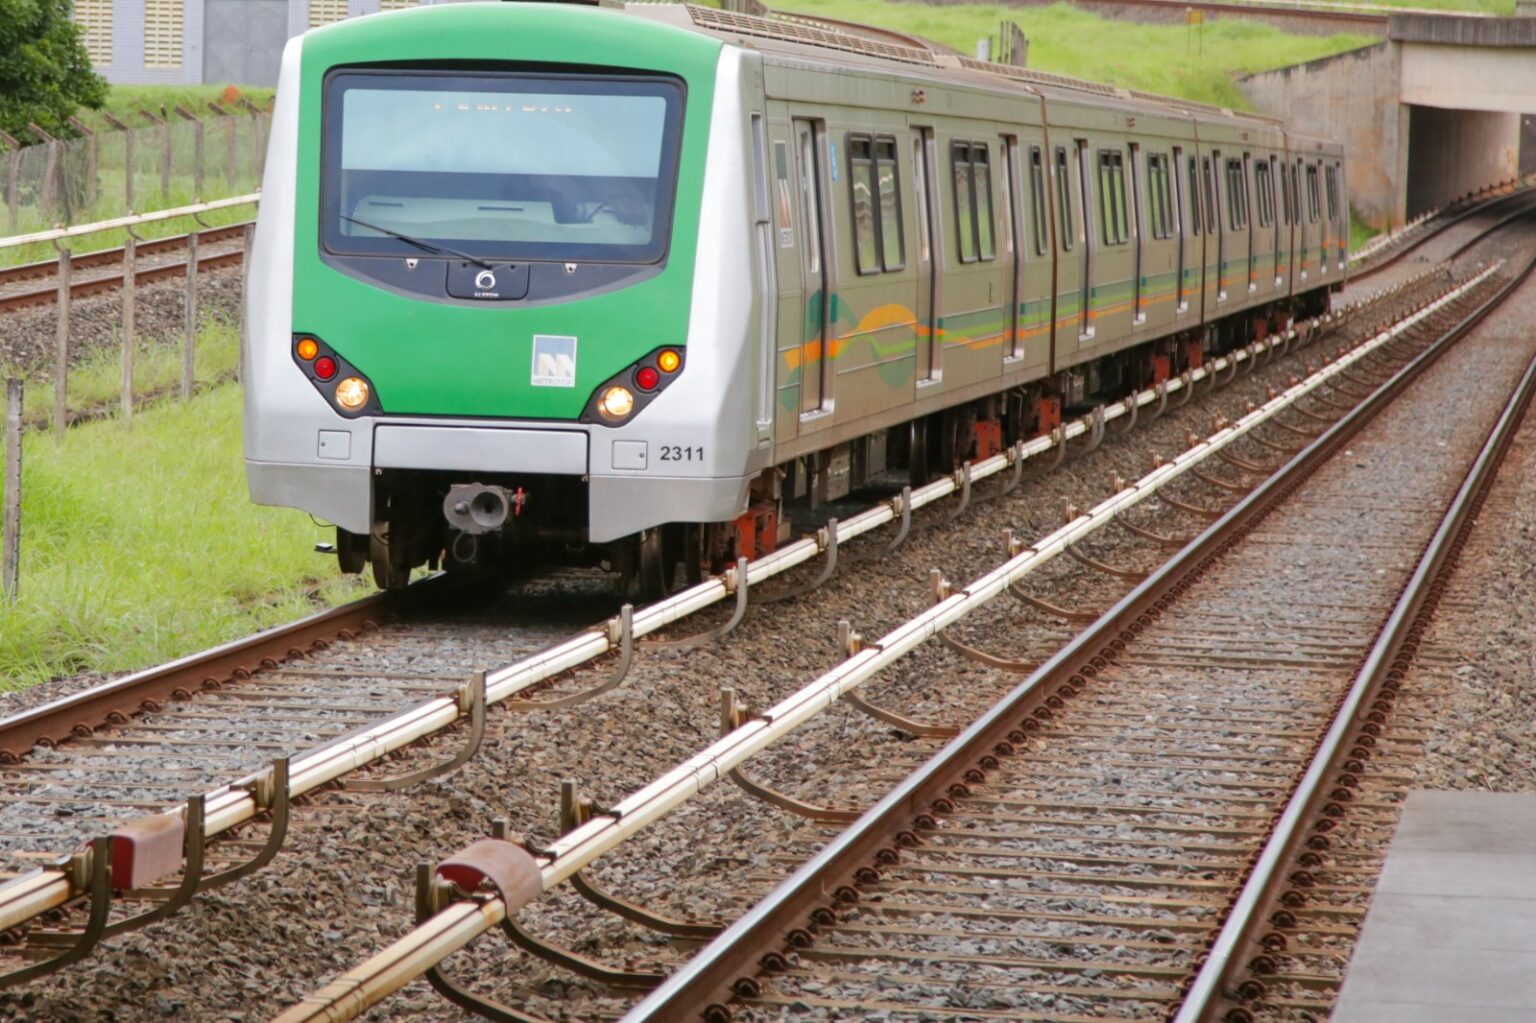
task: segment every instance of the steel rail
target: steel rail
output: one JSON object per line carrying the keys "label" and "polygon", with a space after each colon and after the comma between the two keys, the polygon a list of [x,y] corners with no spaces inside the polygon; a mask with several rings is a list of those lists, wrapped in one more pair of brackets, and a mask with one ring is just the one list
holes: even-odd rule
{"label": "steel rail", "polygon": [[[297,757],[290,767],[290,793],[295,797],[457,723],[466,713],[467,702],[461,690],[426,702]],[[499,702],[564,672],[619,648],[611,622],[586,630],[487,676],[487,702]],[[0,883],[0,931],[8,930],[82,895],[86,889],[80,875],[61,862]],[[644,637],[734,595],[737,585],[734,569],[634,613],[632,635]],[[275,769],[269,768],[209,793],[203,822],[205,837],[212,838],[265,812],[257,794],[272,788]],[[963,490],[963,471],[912,491],[906,510],[899,496],[839,523],[837,534],[842,543],[909,516],[911,511]],[[1213,360],[1209,364],[1134,395],[1135,406],[1166,402],[1167,395],[1294,342],[1299,334],[1295,328]],[[1022,460],[1046,454],[1094,429],[1087,416],[1060,427],[1054,437],[1042,437],[967,467],[972,483],[1014,467]],[[826,551],[829,538],[825,530],[748,563],[749,587],[816,558]],[[1362,306],[1413,287],[1426,273],[1345,309],[1311,321],[1312,336],[1320,326],[1336,324]],[[1121,401],[1102,412],[1105,422],[1126,414],[1131,402]],[[169,812],[187,812],[185,803]],[[1391,334],[1409,325],[1406,319]]]}
{"label": "steel rail", "polygon": [[[727,733],[705,749],[555,841],[535,856],[541,891],[550,890],[724,777],[727,773],[832,706],[845,695],[1089,535],[1112,522],[1118,514],[1156,496],[1165,484],[1189,471],[1426,318],[1488,279],[1498,267],[1492,267],[1326,366],[1122,490],[880,638],[756,718]],[[437,948],[455,949],[504,920],[510,908],[501,898],[487,897],[471,903],[456,903],[432,917],[423,925],[277,1018],[282,1023],[351,1020],[445,957]]]}
{"label": "steel rail", "polygon": [[183,217],[192,216],[259,202],[260,191],[243,195],[140,214],[131,213],[122,217],[67,227],[61,227],[34,233],[0,238],[0,249],[30,244],[60,241],[110,230],[133,227]]}
{"label": "steel rail", "polygon": [[401,594],[377,593],[314,615],[157,666],[0,719],[0,764],[16,763],[38,744],[52,746],[73,736],[87,735],[116,716],[126,717],[143,709],[145,703],[161,702],[195,691],[209,681],[220,682],[242,672],[257,671],[263,663],[285,660],[345,633],[356,633],[375,627],[398,613],[404,603],[431,585],[429,581]]}
{"label": "steel rail", "polygon": [[[46,279],[56,276],[59,260],[52,259],[43,261],[0,268],[0,286],[35,279]],[[75,271],[120,265],[125,251],[122,247],[72,254],[72,266]],[[210,244],[238,238],[253,221],[243,221],[233,224],[207,228],[196,232],[200,244]],[[185,247],[189,233],[141,241],[136,248],[140,257],[173,251]]]}
{"label": "steel rail", "polygon": [[[1470,203],[1460,210],[1442,210],[1441,214],[1448,214],[1447,219],[1428,228],[1420,237],[1409,239],[1407,244],[1380,260],[1369,265],[1364,264],[1370,255],[1363,256],[1358,269],[1350,270],[1350,280],[1356,284],[1394,265],[1451,227],[1474,215],[1487,212],[1508,201],[1528,198],[1536,193],[1536,183],[1517,184],[1511,191],[1497,196]],[[1483,238],[1489,232],[1484,232],[1476,236],[1469,245]],[[1433,217],[1425,219],[1424,223],[1433,223]],[[1379,248],[1384,249],[1389,248],[1390,241]]]}
{"label": "steel rail", "polygon": [[[0,313],[57,304],[57,288],[47,288],[35,291],[0,297]],[[69,292],[70,300],[121,289],[125,274],[119,272],[110,275],[71,282]],[[166,280],[184,280],[186,273],[186,259],[177,262],[135,269],[136,286]],[[229,252],[201,255],[196,260],[199,271],[235,266],[243,262],[244,254],[240,248]]]}
{"label": "steel rail", "polygon": [[789,930],[805,926],[806,914],[839,887],[853,885],[853,873],[894,841],[895,834],[942,797],[957,779],[957,765],[973,765],[1061,689],[1093,671],[1092,662],[1139,632],[1138,619],[1193,575],[1304,481],[1464,333],[1464,320],[1412,360],[1224,514],[1152,574],[887,795],[622,1018],[622,1023],[694,1019],[728,1002],[736,979],[756,972],[759,956],[779,948]]}
{"label": "steel rail", "polygon": [[[1363,712],[1391,674],[1404,668],[1398,658],[1425,609],[1435,582],[1452,568],[1461,543],[1536,392],[1536,361],[1533,357],[1493,427],[1355,678],[1334,721],[1265,846],[1173,1022],[1194,1023],[1216,1019],[1215,1014],[1233,1005],[1238,976],[1259,953],[1257,931],[1267,925],[1286,879],[1280,876],[1284,865],[1295,862],[1310,829],[1332,797],[1330,781],[1345,773],[1341,765],[1348,755],[1346,740],[1358,732]],[[1535,256],[1518,275],[1454,329],[1457,337],[1466,333],[1529,278],[1536,266]]]}

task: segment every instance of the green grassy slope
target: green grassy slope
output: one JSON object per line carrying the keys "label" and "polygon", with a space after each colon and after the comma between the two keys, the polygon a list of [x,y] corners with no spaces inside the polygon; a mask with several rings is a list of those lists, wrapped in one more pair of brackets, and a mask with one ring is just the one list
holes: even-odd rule
{"label": "green grassy slope", "polygon": [[1182,25],[1157,26],[1109,20],[1062,2],[1046,7],[1009,7],[989,5],[928,5],[887,0],[785,0],[774,9],[864,22],[913,33],[970,54],[980,37],[996,34],[999,22],[1012,19],[1029,37],[1029,67],[1241,109],[1250,107],[1229,76],[1312,60],[1374,43],[1372,36],[1344,33],[1325,36],[1296,36],[1257,22],[1219,18],[1194,31]]}

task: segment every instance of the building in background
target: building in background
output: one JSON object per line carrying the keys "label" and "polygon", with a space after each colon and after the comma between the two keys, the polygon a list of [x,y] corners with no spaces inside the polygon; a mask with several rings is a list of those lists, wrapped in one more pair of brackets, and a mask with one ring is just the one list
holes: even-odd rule
{"label": "building in background", "polygon": [[205,84],[276,85],[282,47],[288,39],[314,27],[365,14],[430,4],[441,0],[74,0],[74,20],[84,28],[84,42],[96,70],[115,84]]}

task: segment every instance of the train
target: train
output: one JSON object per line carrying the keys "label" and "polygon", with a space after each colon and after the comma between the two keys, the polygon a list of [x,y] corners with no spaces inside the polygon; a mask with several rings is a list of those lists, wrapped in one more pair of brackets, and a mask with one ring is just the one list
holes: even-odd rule
{"label": "train", "polygon": [[1056,427],[1069,414],[1198,366],[1204,359],[1323,312],[1346,278],[1348,222],[1343,146],[1250,114],[987,61],[825,22],[688,5],[470,1],[348,19],[291,40],[283,55],[247,287],[244,460],[254,502],[301,509],[335,527],[338,567],[397,590],[421,567],[514,574],[554,565],[609,573],[625,591],[652,598],[785,541],[795,518],[877,480],[922,482]]}

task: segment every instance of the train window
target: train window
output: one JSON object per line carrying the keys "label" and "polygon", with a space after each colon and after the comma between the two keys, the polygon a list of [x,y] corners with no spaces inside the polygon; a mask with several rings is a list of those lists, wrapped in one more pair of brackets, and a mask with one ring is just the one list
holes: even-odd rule
{"label": "train window", "polygon": [[850,134],[848,140],[849,177],[857,269],[861,275],[902,269],[905,263],[895,139],[889,136],[874,137]]}
{"label": "train window", "polygon": [[1071,251],[1075,234],[1072,205],[1070,199],[1070,183],[1068,166],[1068,155],[1065,147],[1057,146],[1056,151],[1056,172],[1060,228],[1061,232],[1060,243],[1063,251]]}
{"label": "train window", "polygon": [[963,264],[978,260],[974,218],[975,212],[972,191],[972,171],[969,144],[956,142],[952,148],[955,204],[959,258]]}
{"label": "train window", "polygon": [[1191,231],[1194,236],[1200,236],[1202,228],[1202,211],[1198,178],[1197,157],[1189,156],[1187,167],[1187,175]]}
{"label": "train window", "polygon": [[1041,146],[1030,146],[1030,209],[1034,247],[1037,255],[1043,255],[1047,252],[1048,239],[1043,157]]}
{"label": "train window", "polygon": [[[480,260],[629,263],[660,263],[666,256],[672,228],[684,104],[682,82],[667,77],[583,73],[564,76],[479,72],[463,67],[452,70],[351,69],[331,74],[324,83],[320,244],[327,253],[418,258],[426,248],[461,250]],[[422,241],[422,247],[402,240],[402,234]]]}
{"label": "train window", "polygon": [[1270,227],[1273,221],[1273,180],[1271,176],[1270,168],[1267,163],[1261,162],[1255,165],[1255,186],[1259,227]]}
{"label": "train window", "polygon": [[882,266],[885,271],[898,271],[904,267],[904,225],[901,210],[897,153],[897,143],[894,137],[881,136],[875,138],[875,162]]}
{"label": "train window", "polygon": [[1154,238],[1165,239],[1172,235],[1172,204],[1170,192],[1170,177],[1168,155],[1161,153],[1152,153],[1147,156],[1148,170],[1148,204],[1150,213],[1151,231]]}
{"label": "train window", "polygon": [[992,182],[989,163],[989,147],[985,144],[973,144],[971,152],[972,156],[974,193],[976,201],[976,216],[981,260],[991,260],[995,258],[995,225],[992,198]]}
{"label": "train window", "polygon": [[1307,165],[1306,171],[1309,222],[1316,223],[1320,218],[1317,165]]}
{"label": "train window", "polygon": [[955,186],[955,202],[959,256],[962,263],[995,259],[994,227],[992,217],[992,187],[988,144],[976,142],[956,142],[951,145]]}
{"label": "train window", "polygon": [[1100,216],[1104,244],[1122,244],[1129,239],[1123,155],[1120,150],[1100,150],[1098,156],[1098,175]]}
{"label": "train window", "polygon": [[874,197],[872,143],[869,137],[850,136],[847,142],[849,158],[849,175],[857,270],[858,274],[871,274],[881,272]]}
{"label": "train window", "polygon": [[1230,228],[1234,231],[1244,230],[1248,224],[1247,190],[1245,186],[1243,162],[1234,158],[1226,161],[1226,171],[1225,182],[1228,201],[1228,216]]}
{"label": "train window", "polygon": [[1326,168],[1325,180],[1326,184],[1328,211],[1328,220],[1335,222],[1339,220],[1339,208],[1336,171],[1335,167],[1330,166]]}
{"label": "train window", "polygon": [[802,128],[799,133],[800,173],[802,212],[807,242],[805,246],[808,273],[815,274],[820,272],[820,243],[819,213],[817,197],[815,149],[813,135],[809,128]]}
{"label": "train window", "polygon": [[923,137],[924,133],[920,128],[913,140],[913,168],[915,207],[917,219],[920,264],[927,265],[931,260],[929,216],[929,202],[927,186],[926,159],[926,150]]}
{"label": "train window", "polygon": [[1279,187],[1283,219],[1282,223],[1289,225],[1295,221],[1292,209],[1291,193],[1289,183],[1288,166],[1284,161],[1278,164],[1279,178]]}
{"label": "train window", "polygon": [[1215,199],[1213,170],[1210,157],[1203,157],[1202,162],[1204,198],[1205,200],[1207,233],[1213,235],[1218,232],[1219,224],[1219,217]]}

